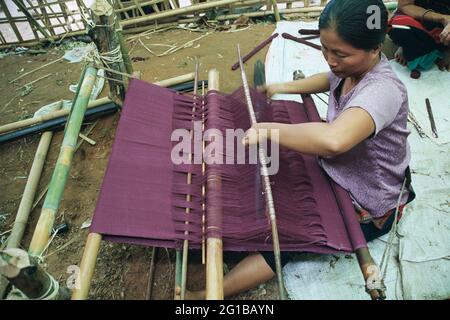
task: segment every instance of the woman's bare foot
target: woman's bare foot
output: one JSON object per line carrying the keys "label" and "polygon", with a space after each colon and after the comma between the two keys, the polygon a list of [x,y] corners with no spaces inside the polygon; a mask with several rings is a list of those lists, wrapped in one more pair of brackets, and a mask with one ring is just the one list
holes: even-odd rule
{"label": "woman's bare foot", "polygon": [[395,54],[395,58],[397,62],[403,66],[406,66],[407,62],[404,57],[403,54],[403,48],[401,47],[399,47],[396,52]]}
{"label": "woman's bare foot", "polygon": [[421,72],[419,70],[415,69],[411,71],[410,76],[411,78],[415,79],[419,79],[421,76]]}

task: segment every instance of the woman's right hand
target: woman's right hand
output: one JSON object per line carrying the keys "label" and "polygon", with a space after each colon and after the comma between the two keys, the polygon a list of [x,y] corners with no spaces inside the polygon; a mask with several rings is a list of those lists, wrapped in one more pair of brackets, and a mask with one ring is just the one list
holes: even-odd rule
{"label": "woman's right hand", "polygon": [[276,85],[262,85],[257,87],[258,92],[260,92],[266,94],[267,97],[270,98],[275,94],[277,93],[275,86]]}

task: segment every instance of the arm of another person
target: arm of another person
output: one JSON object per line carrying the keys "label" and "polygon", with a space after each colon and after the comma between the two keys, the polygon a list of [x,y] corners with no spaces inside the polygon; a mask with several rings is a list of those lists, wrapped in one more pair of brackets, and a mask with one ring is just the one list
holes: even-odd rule
{"label": "arm of another person", "polygon": [[[369,113],[363,109],[358,107],[352,107],[347,109],[336,119],[331,123],[311,123],[293,124],[271,123],[260,123],[252,128],[256,130],[248,130],[243,144],[252,144],[257,143],[258,135],[260,139],[268,138],[277,141],[280,145],[289,149],[308,154],[323,156],[331,156],[340,154],[349,150],[370,136],[375,132],[375,123]],[[272,132],[273,129],[278,130],[278,136]]]}
{"label": "arm of another person", "polygon": [[263,91],[266,91],[267,96],[270,97],[276,93],[285,94],[309,94],[330,91],[330,84],[328,76],[328,73],[319,73],[306,78],[284,83],[280,83],[263,86]]}
{"label": "arm of another person", "polygon": [[422,19],[433,22],[439,23],[443,25],[444,29],[440,36],[441,43],[448,45],[450,44],[450,16],[442,14],[432,11],[426,12],[427,10],[419,6],[415,5],[415,0],[398,0],[398,7],[401,11],[417,20],[421,21]]}

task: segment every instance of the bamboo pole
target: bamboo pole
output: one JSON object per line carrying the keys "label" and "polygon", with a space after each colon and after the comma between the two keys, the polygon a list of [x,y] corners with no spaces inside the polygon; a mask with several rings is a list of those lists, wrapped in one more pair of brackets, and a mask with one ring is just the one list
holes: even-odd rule
{"label": "bamboo pole", "polygon": [[272,2],[274,14],[276,22],[279,22],[281,20],[279,11],[277,5],[277,1],[275,0],[271,0]]}
{"label": "bamboo pole", "polygon": [[[223,300],[224,296],[223,287],[223,245],[222,238],[208,237],[206,241],[206,300]],[[209,192],[221,192],[221,179],[220,174],[214,173],[209,173],[207,179],[207,185],[206,187]],[[208,83],[209,90],[219,90],[219,72],[215,69],[209,70]],[[222,214],[221,209],[218,209],[218,214]]]}
{"label": "bamboo pole", "polygon": [[80,274],[79,281],[76,286],[72,293],[72,300],[83,300],[87,299],[92,279],[95,269],[98,254],[102,238],[101,234],[94,233],[90,233],[87,238],[87,240],[80,266]]}
{"label": "bamboo pole", "polygon": [[[206,185],[204,181],[202,184],[202,218],[201,222],[202,228],[202,242],[201,246],[202,256],[202,264],[206,264],[206,257],[205,228],[206,218],[205,214],[206,210]],[[205,83],[206,82],[202,81],[202,132],[206,131],[205,130]],[[206,171],[206,163],[202,159],[202,177],[204,178]],[[206,145],[206,141],[202,138],[202,154],[204,154]]]}
{"label": "bamboo pole", "polygon": [[[8,238],[6,248],[19,248],[28,220],[30,214],[40,178],[51,141],[54,133],[50,131],[42,134],[34,159],[22,197],[11,233]],[[7,285],[6,279],[0,277],[0,300],[4,296]],[[59,107],[60,109],[62,105],[62,100]]]}
{"label": "bamboo pole", "polygon": [[196,12],[216,7],[219,7],[238,2],[243,0],[219,0],[217,1],[207,2],[194,5],[187,7],[177,9],[169,10],[162,12],[154,14],[149,15],[144,17],[137,18],[124,21],[121,22],[122,27],[139,23],[151,21],[174,16]]}
{"label": "bamboo pole", "polygon": [[[259,17],[268,15],[272,15],[274,14],[274,10],[267,10],[263,11],[259,11],[248,13],[236,14],[232,14],[217,16],[215,19],[219,21],[236,19],[243,15],[244,15],[248,17]],[[322,12],[324,8],[325,7],[318,7],[314,6],[316,7],[302,8],[282,9],[278,10],[280,14],[301,13],[318,12]]]}
{"label": "bamboo pole", "polygon": [[[115,31],[116,26],[115,22],[116,18],[113,7],[105,0],[95,0],[92,6],[92,19],[95,24],[91,34],[94,42],[98,48],[99,54],[103,57],[102,62],[108,68],[121,72],[126,72],[120,48],[120,43],[116,32]],[[119,82],[124,82],[123,76],[106,71],[106,76],[108,79],[111,99],[114,101],[123,101],[125,97],[125,88],[124,84]]]}
{"label": "bamboo pole", "polygon": [[79,90],[74,100],[73,108],[68,120],[59,156],[51,180],[49,189],[43,205],[41,213],[30,245],[29,252],[32,256],[37,256],[41,255],[49,240],[52,230],[56,213],[58,211],[62,196],[69,172],[78,136],[91,93],[95,82],[97,71],[94,67],[88,66],[80,83]]}
{"label": "bamboo pole", "polygon": [[10,81],[9,83],[12,83],[28,75],[46,67],[57,62],[62,60],[65,57],[61,57],[59,58],[54,60],[50,62],[32,70],[21,75]]}
{"label": "bamboo pole", "polygon": [[[266,164],[268,163],[266,155],[261,147],[258,146],[259,157],[261,165],[261,174],[263,179],[265,199],[266,201],[266,206],[269,216],[272,230],[272,234],[277,277],[278,279],[279,295],[281,300],[286,300],[286,294],[284,288],[280,255],[280,248],[276,218],[275,208],[272,193],[268,170]],[[257,122],[251,98],[240,51],[239,43],[238,45],[238,55],[241,71],[241,75],[248,108],[251,120],[251,124],[255,125]]]}
{"label": "bamboo pole", "polygon": [[[4,125],[0,127],[0,134],[33,125],[37,124],[53,119],[65,116],[69,114],[70,109],[64,109],[56,111],[38,117],[26,119],[12,123]],[[87,107],[88,109],[92,108],[108,103],[112,102],[110,98],[104,97],[106,98],[101,98],[94,101],[89,102]]]}
{"label": "bamboo pole", "polygon": [[148,281],[147,285],[146,300],[151,300],[152,294],[153,284],[155,265],[155,261],[158,257],[159,249],[158,247],[152,247],[151,264],[150,264]]}
{"label": "bamboo pole", "polygon": [[[183,245],[182,267],[181,282],[181,286],[180,299],[183,300],[185,299],[186,286],[187,280],[188,256],[189,248],[189,240],[184,238]],[[194,114],[196,110],[197,89],[198,77],[198,61],[195,66],[194,79],[194,100],[192,110],[192,114]],[[192,173],[188,171],[186,179],[187,186],[192,184]],[[187,193],[186,198],[186,202],[191,202],[191,195]],[[186,215],[190,215],[190,209],[188,206],[185,210]],[[191,140],[193,140],[194,136],[193,130],[191,130],[190,135]],[[193,161],[192,160],[192,153],[189,153],[189,162]],[[187,230],[184,232],[185,238],[190,234]],[[189,225],[189,221],[185,221],[185,225]]]}
{"label": "bamboo pole", "polygon": [[174,300],[179,300],[180,296],[177,291],[182,289],[181,288],[181,284],[182,266],[182,251],[179,249],[177,249],[176,252],[175,275],[174,292]]}
{"label": "bamboo pole", "polygon": [[[124,63],[125,68],[127,73],[130,74],[134,73],[133,72],[133,68],[131,59],[129,53],[128,48],[127,48],[122,34],[122,30],[118,30],[117,33],[117,35],[119,42]],[[118,21],[116,24],[116,26],[120,28],[119,25]]]}

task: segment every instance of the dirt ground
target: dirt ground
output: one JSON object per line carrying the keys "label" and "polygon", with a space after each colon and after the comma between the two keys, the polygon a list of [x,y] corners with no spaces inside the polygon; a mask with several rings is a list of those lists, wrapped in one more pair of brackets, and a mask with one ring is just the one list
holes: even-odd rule
{"label": "dirt ground", "polygon": [[[70,174],[56,220],[56,224],[67,222],[70,231],[56,235],[46,253],[45,268],[64,286],[68,277],[67,268],[72,265],[79,265],[88,232],[88,228],[80,229],[83,223],[92,217],[111,149],[119,117],[118,113],[99,120],[89,137],[97,142],[95,146],[84,142],[74,156]],[[241,85],[240,73],[229,68],[237,61],[236,44],[240,43],[243,54],[248,52],[272,33],[276,25],[267,23],[260,23],[238,32],[215,32],[195,42],[193,46],[164,57],[154,57],[140,43],[127,42],[134,61],[133,69],[141,71],[143,80],[154,82],[194,71],[196,57],[200,63],[200,79],[207,79],[207,73],[212,67],[220,71],[220,91],[230,93]],[[73,94],[68,90],[69,85],[77,83],[83,64],[72,64],[63,60],[30,74],[14,84],[8,83],[15,77],[59,58],[64,54],[64,49],[56,47],[48,50],[47,54],[35,55],[27,54],[8,56],[0,59],[0,125],[31,117],[41,106],[63,99],[73,99]],[[145,299],[151,255],[151,248],[103,242],[101,246],[89,296],[90,299]],[[32,135],[0,146],[0,233],[3,244],[13,224],[39,140],[41,135]],[[173,299],[175,253],[171,250],[160,249],[155,271],[152,299]],[[150,35],[142,38],[145,44],[181,44],[205,34],[176,29]],[[48,185],[58,156],[63,135],[61,131],[54,134],[38,189],[37,195]],[[196,290],[204,287],[204,267],[201,263],[199,254],[194,252],[190,257],[188,276],[188,288]],[[277,299],[277,282],[273,280],[264,285],[233,298],[242,300],[265,299]],[[31,213],[29,221],[21,247],[28,249],[42,206],[43,199]],[[264,60],[267,48],[259,53],[247,63],[247,74],[250,82],[253,77],[253,64],[258,59]],[[31,92],[24,91],[20,86],[51,73],[49,77],[35,83]],[[224,262],[227,270],[236,263],[236,259],[226,257]],[[166,48],[153,46],[152,51],[161,52]],[[101,96],[106,96],[109,88],[106,84]]]}

